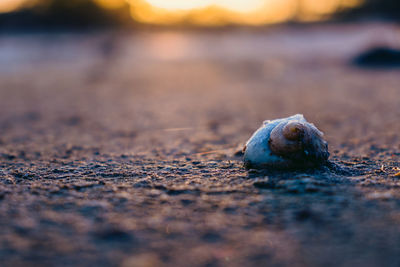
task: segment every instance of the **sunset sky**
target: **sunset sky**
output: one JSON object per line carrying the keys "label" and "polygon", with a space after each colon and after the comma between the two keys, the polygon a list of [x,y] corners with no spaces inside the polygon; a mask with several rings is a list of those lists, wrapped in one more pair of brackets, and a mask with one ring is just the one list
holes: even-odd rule
{"label": "sunset sky", "polygon": [[[199,25],[215,26],[230,24],[259,25],[275,23],[279,23],[287,21],[317,21],[329,18],[331,14],[337,11],[358,6],[362,4],[362,0],[327,0],[323,1],[317,0],[167,0],[90,0],[105,9],[111,9],[130,8],[131,17],[139,23],[165,25],[184,23]],[[0,3],[0,12],[11,12],[30,5],[41,4],[45,4],[47,0],[2,0]]]}

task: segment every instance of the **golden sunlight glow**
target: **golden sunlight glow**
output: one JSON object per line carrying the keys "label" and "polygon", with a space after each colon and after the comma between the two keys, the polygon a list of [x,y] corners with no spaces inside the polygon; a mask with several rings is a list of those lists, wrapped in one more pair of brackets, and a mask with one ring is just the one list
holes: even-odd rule
{"label": "golden sunlight glow", "polygon": [[261,8],[265,5],[265,1],[263,0],[238,0],[234,1],[230,0],[220,0],[215,2],[215,4],[221,7],[232,11],[239,12],[253,12],[260,8]]}
{"label": "golden sunlight glow", "polygon": [[246,12],[253,11],[263,6],[266,0],[190,0],[192,1],[184,0],[175,0],[171,1],[161,0],[147,0],[146,2],[152,6],[158,8],[165,9],[169,11],[184,10],[188,10],[199,9],[208,7],[212,6],[216,6],[230,10],[238,12]]}
{"label": "golden sunlight glow", "polygon": [[26,1],[27,0],[0,0],[0,13],[2,13],[11,12],[16,10],[22,6]]}
{"label": "golden sunlight glow", "polygon": [[171,1],[161,0],[147,0],[146,2],[152,6],[159,8],[164,9],[171,11],[180,10],[188,10],[200,8],[204,8],[210,4],[210,1],[204,0],[193,0],[189,1],[185,0],[175,0]]}
{"label": "golden sunlight glow", "polygon": [[334,12],[341,9],[355,7],[362,4],[362,0],[127,0],[131,6],[131,14],[134,19],[142,23],[157,24],[171,24],[184,23],[213,26],[214,25],[237,24],[258,25],[283,22],[292,20],[309,21],[315,21],[325,19]]}
{"label": "golden sunlight glow", "polygon": [[124,7],[127,3],[127,1],[125,0],[93,0],[96,4],[103,8],[108,9],[118,9]]}
{"label": "golden sunlight glow", "polygon": [[349,8],[353,8],[358,6],[362,4],[362,0],[349,0],[345,1],[331,0],[326,0],[322,1],[318,0],[303,0],[299,2],[298,19],[301,21],[317,21],[329,16],[336,11],[340,9]]}
{"label": "golden sunlight glow", "polygon": [[[129,5],[131,15],[134,20],[141,23],[161,25],[185,24],[196,25],[215,26],[231,24],[250,25],[261,25],[285,22],[290,21],[318,21],[327,19],[336,11],[360,6],[364,0],[81,0],[84,1],[91,1],[105,9],[118,9],[123,8]],[[46,0],[0,0],[0,13],[11,12],[20,8],[46,2]]]}

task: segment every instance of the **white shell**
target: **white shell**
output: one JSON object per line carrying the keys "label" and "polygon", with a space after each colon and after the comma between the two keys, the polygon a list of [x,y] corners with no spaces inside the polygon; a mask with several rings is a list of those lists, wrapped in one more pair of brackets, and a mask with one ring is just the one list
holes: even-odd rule
{"label": "white shell", "polygon": [[[323,133],[316,128],[313,124],[307,122],[302,114],[297,114],[290,117],[273,120],[264,121],[262,126],[257,130],[247,142],[244,151],[244,158],[245,166],[249,168],[281,168],[314,167],[322,164],[327,161],[329,155],[327,142],[323,140]],[[271,150],[271,132],[276,128],[274,135],[282,134],[282,128],[290,122],[297,122],[301,125],[303,133],[301,137],[295,141],[285,139],[283,136],[279,136],[281,142],[286,142],[282,148],[289,148],[287,153],[280,153],[279,155]],[[291,145],[295,149],[290,149]],[[276,133],[279,129],[280,132]]]}

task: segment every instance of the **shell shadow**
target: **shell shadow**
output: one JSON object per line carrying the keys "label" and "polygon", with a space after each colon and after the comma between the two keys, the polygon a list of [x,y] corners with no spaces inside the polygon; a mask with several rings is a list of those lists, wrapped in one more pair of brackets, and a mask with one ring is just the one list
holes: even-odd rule
{"label": "shell shadow", "polygon": [[362,174],[362,170],[351,168],[343,165],[338,162],[331,161],[327,161],[326,164],[312,168],[299,166],[295,168],[287,169],[280,169],[270,168],[258,169],[248,168],[248,174],[249,178],[264,176],[278,176],[282,177],[291,176],[294,174],[300,174],[319,175],[323,174],[327,175],[332,174],[330,175],[345,176],[354,176]]}
{"label": "shell shadow", "polygon": [[253,180],[253,186],[258,189],[271,191],[281,194],[301,194],[333,195],[344,191],[344,186],[348,189],[349,184],[351,189],[354,182],[351,178],[353,176],[358,176],[364,173],[364,171],[345,166],[339,162],[328,161],[326,164],[317,168],[309,169],[283,170],[261,169],[263,170],[253,169],[248,170],[248,177]]}

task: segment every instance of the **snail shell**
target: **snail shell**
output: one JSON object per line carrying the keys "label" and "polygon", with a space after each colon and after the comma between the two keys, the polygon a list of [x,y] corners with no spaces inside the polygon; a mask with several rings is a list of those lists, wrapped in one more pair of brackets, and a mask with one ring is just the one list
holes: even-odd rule
{"label": "snail shell", "polygon": [[323,138],[323,133],[316,128],[313,124],[306,121],[303,115],[298,114],[287,118],[278,119],[270,121],[264,121],[263,125],[257,130],[247,142],[244,151],[244,160],[246,168],[280,168],[278,169],[293,168],[316,167],[327,162],[329,155],[327,142]]}

